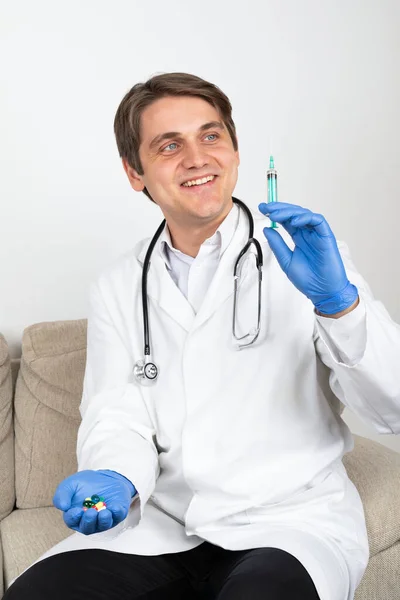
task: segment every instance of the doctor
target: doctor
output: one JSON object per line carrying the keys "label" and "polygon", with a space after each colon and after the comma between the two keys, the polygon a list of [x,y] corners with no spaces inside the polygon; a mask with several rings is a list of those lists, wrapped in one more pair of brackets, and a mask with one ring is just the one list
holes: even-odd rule
{"label": "doctor", "polygon": [[[133,189],[144,193],[159,206],[167,222],[153,248],[147,275],[147,292],[150,357],[159,370],[155,382],[139,380],[133,375],[134,364],[144,358],[142,288],[143,263],[150,244],[148,238],[106,268],[92,286],[88,331],[87,360],[77,446],[79,470],[58,485],[53,504],[63,512],[65,522],[75,533],[43,555],[11,585],[4,599],[33,600],[79,598],[106,600],[214,598],[220,600],[351,600],[368,563],[369,551],[362,502],[343,465],[342,456],[353,449],[353,437],[339,414],[338,399],[382,434],[400,433],[400,381],[398,377],[400,330],[357,272],[344,244],[338,244],[325,218],[299,206],[283,203],[260,205],[253,232],[262,249],[260,331],[255,335],[258,317],[258,274],[254,245],[242,256],[237,296],[235,331],[247,345],[240,350],[232,332],[234,263],[249,237],[249,220],[242,208],[231,200],[238,176],[239,152],[229,99],[216,86],[190,74],[166,73],[134,86],[123,99],[115,117],[115,132],[122,163]],[[83,500],[95,494],[104,497],[105,510],[83,509]],[[278,231],[269,228],[270,220],[279,223]]]}

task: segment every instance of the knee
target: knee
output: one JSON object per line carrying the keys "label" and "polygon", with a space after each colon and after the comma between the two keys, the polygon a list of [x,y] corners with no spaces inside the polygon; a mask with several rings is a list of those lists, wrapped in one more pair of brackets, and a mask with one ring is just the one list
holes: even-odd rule
{"label": "knee", "polygon": [[[54,589],[52,587],[52,579],[47,568],[45,560],[32,566],[20,575],[14,581],[6,591],[3,600],[44,600],[48,598],[60,598],[60,581]],[[61,582],[61,588],[63,587]]]}
{"label": "knee", "polygon": [[219,595],[217,600],[247,600],[251,598],[255,600],[291,600],[295,598],[299,600],[319,600],[313,581],[303,565],[293,556],[280,549],[270,548],[266,549],[257,549],[248,554],[245,560],[230,575]]}
{"label": "knee", "polygon": [[71,563],[72,553],[66,553],[48,557],[34,564],[19,576],[6,591],[3,600],[46,600],[56,598],[60,600],[71,598],[71,593],[74,580],[71,576],[73,564]]}

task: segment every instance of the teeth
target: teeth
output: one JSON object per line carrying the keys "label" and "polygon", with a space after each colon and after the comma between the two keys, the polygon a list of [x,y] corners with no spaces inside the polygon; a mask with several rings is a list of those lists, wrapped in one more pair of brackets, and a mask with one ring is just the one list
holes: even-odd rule
{"label": "teeth", "polygon": [[199,179],[186,182],[182,184],[182,185],[186,187],[190,187],[194,185],[200,185],[208,182],[213,180],[215,176],[211,175],[210,176]]}

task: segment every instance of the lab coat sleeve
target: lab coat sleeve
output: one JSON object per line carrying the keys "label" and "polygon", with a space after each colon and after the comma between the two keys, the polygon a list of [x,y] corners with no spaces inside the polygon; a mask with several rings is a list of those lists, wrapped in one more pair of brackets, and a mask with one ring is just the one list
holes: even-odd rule
{"label": "lab coat sleeve", "polygon": [[400,434],[400,384],[399,369],[400,347],[400,326],[393,321],[382,303],[374,298],[368,285],[356,269],[350,257],[347,245],[338,243],[349,281],[358,287],[360,303],[353,311],[337,319],[333,319],[316,315],[315,332],[315,344],[316,350],[321,359],[330,369],[330,387],[337,397],[362,420],[373,427],[381,434]]}
{"label": "lab coat sleeve", "polygon": [[112,316],[119,313],[118,323],[120,323],[121,309],[114,306],[118,294],[110,291],[110,285],[101,282],[101,277],[91,288],[87,335],[87,356],[82,398],[80,408],[82,420],[78,431],[77,448],[78,470],[93,469],[108,469],[116,471],[130,480],[137,490],[140,504],[140,514],[142,515],[145,504],[153,492],[159,472],[158,453],[155,446],[155,430],[142,396],[140,388],[131,382],[132,366],[132,356],[129,346],[127,332],[116,326]]}

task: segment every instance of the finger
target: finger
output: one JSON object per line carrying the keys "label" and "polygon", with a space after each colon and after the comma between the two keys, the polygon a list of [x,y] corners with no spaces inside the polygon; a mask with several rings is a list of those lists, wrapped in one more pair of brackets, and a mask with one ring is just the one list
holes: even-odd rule
{"label": "finger", "polygon": [[280,202],[274,202],[266,203],[264,202],[259,204],[258,208],[263,214],[267,214],[270,212],[270,208],[273,211],[284,209],[291,209],[294,211],[298,209],[303,211],[307,209],[298,205],[288,203]]}
{"label": "finger", "polygon": [[[299,216],[306,213],[312,213],[309,210],[299,206],[286,204],[287,203],[270,203],[266,207],[274,206],[273,210],[265,214],[269,217],[271,221],[278,222],[287,230],[292,237],[296,230],[292,223],[292,217]],[[284,207],[281,208],[276,207],[277,204]]]}
{"label": "finger", "polygon": [[79,529],[81,533],[88,535],[96,532],[97,524],[97,514],[98,516],[97,510],[93,508],[89,508],[86,512],[84,512],[80,522],[80,527]]}
{"label": "finger", "polygon": [[315,213],[309,212],[311,213],[296,216],[291,220],[291,224],[295,227],[301,228],[306,227],[312,227],[318,234],[322,236],[326,236],[333,235],[328,223],[325,219],[321,214]]}
{"label": "finger", "polygon": [[[291,223],[289,220],[281,223],[280,224],[289,234],[290,235],[293,237],[297,230],[294,226],[293,227]],[[270,218],[271,222],[275,222],[274,221],[271,215],[269,218]]]}
{"label": "finger", "polygon": [[65,512],[64,511],[63,517],[64,521],[69,528],[75,528],[79,527],[80,521],[83,514],[83,512],[82,508],[76,507],[74,507]]}
{"label": "finger", "polygon": [[334,235],[324,216],[318,213],[314,213],[308,209],[299,206],[275,202],[277,203],[264,204],[266,208],[272,207],[269,211],[269,216],[271,220],[281,223],[292,236],[293,231],[284,225],[289,223],[293,227],[299,228],[306,227],[313,227],[318,234],[322,236],[327,236]]}
{"label": "finger", "polygon": [[115,525],[119,523],[126,518],[127,514],[127,509],[120,505],[113,505],[112,508],[108,507],[111,511],[113,518],[113,525]]}
{"label": "finger", "polygon": [[272,251],[277,259],[278,262],[285,274],[287,273],[289,268],[292,257],[292,252],[283,239],[279,233],[275,230],[267,227],[263,231]]}
{"label": "finger", "polygon": [[311,213],[311,211],[296,204],[289,204],[286,202],[272,202],[268,203],[262,202],[258,207],[263,214],[269,217],[270,220],[281,224],[292,237],[295,232],[296,234],[296,229],[292,224],[291,216],[301,215],[307,213]]}
{"label": "finger", "polygon": [[99,531],[103,531],[107,530],[111,528],[113,524],[113,517],[111,511],[107,509],[98,512],[97,523],[97,530]]}
{"label": "finger", "polygon": [[305,214],[314,214],[307,209],[299,207],[285,207],[285,208],[270,210],[269,212],[269,216],[271,220],[276,221],[282,223],[286,221],[291,220],[295,217],[301,216]]}

